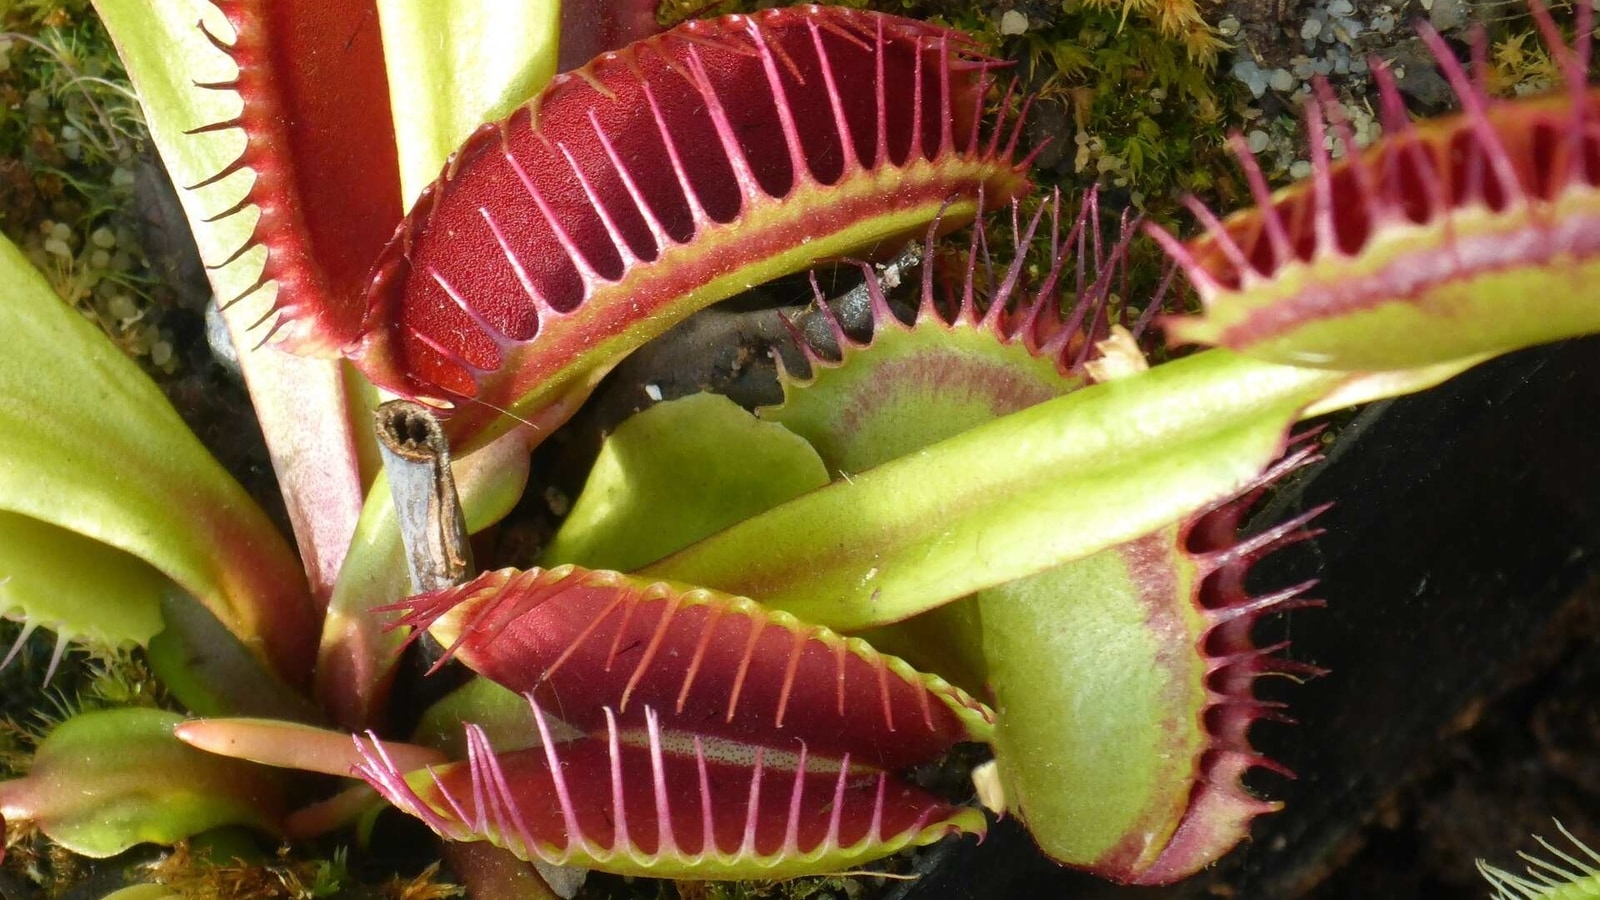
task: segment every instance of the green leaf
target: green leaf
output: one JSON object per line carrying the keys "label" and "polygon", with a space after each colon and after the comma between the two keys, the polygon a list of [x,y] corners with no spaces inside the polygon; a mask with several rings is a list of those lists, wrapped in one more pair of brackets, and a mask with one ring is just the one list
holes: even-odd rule
{"label": "green leaf", "polygon": [[[808,378],[780,375],[785,400],[779,405],[758,410],[763,419],[779,422],[812,443],[835,476],[849,477],[1012,412],[1083,387],[1083,377],[1064,375],[1052,357],[1034,355],[1027,342],[1015,340],[1003,330],[961,319],[950,325],[932,315],[920,316],[914,325],[906,326],[893,319],[875,321],[871,343],[858,347],[845,342],[838,362],[812,359]],[[900,622],[866,631],[862,636],[880,650],[903,657],[917,667],[936,672],[973,693],[982,693],[986,681],[976,600],[964,598]]]}
{"label": "green leaf", "polygon": [[141,884],[120,889],[104,896],[101,900],[180,900],[182,896],[164,885],[156,884]]}
{"label": "green leaf", "polygon": [[498,121],[543,88],[556,71],[560,15],[559,0],[523,0],[513,3],[484,4],[479,0],[378,0],[400,165],[403,201],[408,208],[423,188],[437,177],[446,157],[483,122]]}
{"label": "green leaf", "polygon": [[[980,592],[976,601],[982,626],[970,637],[981,640],[997,710],[995,753],[1008,804],[1019,808],[1033,834],[1051,857],[1080,867],[1115,859],[1122,873],[1139,872],[1166,849],[1189,804],[1209,736],[1200,720],[1208,701],[1204,678],[1210,659],[1191,649],[1207,626],[1195,602],[1196,566],[1179,551],[1177,528],[1168,528],[1135,542],[1103,551],[1050,571]],[[1139,853],[1126,853],[1130,835],[1140,835]]]}
{"label": "green leaf", "polygon": [[8,351],[0,357],[0,433],[7,435],[0,453],[0,508],[93,539],[145,561],[201,600],[234,633],[261,651],[286,673],[308,672],[316,627],[298,561],[261,510],[199,443],[153,383],[96,328],[62,303],[12,244],[0,240],[0,332],[8,335]]}
{"label": "green leaf", "polygon": [[161,597],[160,613],[166,627],[148,641],[145,654],[153,673],[186,710],[197,716],[233,715],[268,716],[302,722],[321,721],[322,711],[304,695],[290,688],[283,679],[264,665],[238,637],[228,632],[207,609],[182,591],[170,590]]}
{"label": "green leaf", "polygon": [[1036,358],[1022,341],[1008,340],[991,329],[963,321],[949,326],[929,316],[910,328],[891,322],[875,322],[872,343],[863,347],[846,347],[840,362],[811,361],[809,378],[800,379],[785,373],[779,378],[785,394],[782,404],[759,409],[760,418],[782,424],[814,446],[832,474],[854,475],[1005,414],[1062,395],[1083,385],[1084,378],[1062,375],[1054,359]]}
{"label": "green leaf", "polygon": [[783,504],[647,567],[644,573],[755,597],[809,621],[846,631],[897,621],[964,595],[1043,571],[1149,533],[1229,495],[1258,475],[1281,450],[1287,430],[1306,407],[1351,378],[1343,374],[1272,365],[1213,350],[1029,407]]}
{"label": "green leaf", "polygon": [[20,614],[26,624],[43,626],[57,633],[62,640],[86,641],[109,647],[146,644],[162,627],[161,594],[173,588],[170,580],[145,562],[116,548],[30,517],[0,511],[0,609]]}
{"label": "green leaf", "polygon": [[[416,743],[439,750],[452,759],[465,759],[469,753],[462,724],[469,722],[482,729],[492,745],[502,751],[540,745],[537,727],[529,704],[523,696],[481,676],[476,676],[431,706],[423,713],[412,739]],[[566,740],[582,734],[555,720],[549,724],[555,726],[558,740]]]}
{"label": "green leaf", "polygon": [[781,425],[762,422],[720,394],[701,393],[658,404],[630,418],[606,439],[581,495],[543,556],[545,566],[572,563],[592,568],[632,571],[749,517],[828,483],[829,476],[820,458],[807,442]]}
{"label": "green leaf", "polygon": [[40,744],[27,777],[0,783],[0,814],[9,820],[29,820],[54,841],[73,852],[92,857],[109,857],[143,841],[169,844],[222,825],[245,825],[276,833],[282,809],[281,788],[271,773],[260,767],[196,750],[175,739],[172,729],[184,719],[180,714],[150,709],[113,709],[79,714],[60,725]]}

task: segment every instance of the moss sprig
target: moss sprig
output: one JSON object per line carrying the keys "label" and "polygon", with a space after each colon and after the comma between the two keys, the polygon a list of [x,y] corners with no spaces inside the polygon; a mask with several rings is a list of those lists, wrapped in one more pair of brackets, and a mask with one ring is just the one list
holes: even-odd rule
{"label": "moss sprig", "polygon": [[17,243],[46,275],[59,295],[94,321],[128,353],[156,371],[170,373],[178,367],[171,334],[160,321],[171,296],[153,277],[137,224],[136,175],[145,151],[145,130],[139,107],[111,42],[86,0],[19,0],[0,14],[0,231]]}

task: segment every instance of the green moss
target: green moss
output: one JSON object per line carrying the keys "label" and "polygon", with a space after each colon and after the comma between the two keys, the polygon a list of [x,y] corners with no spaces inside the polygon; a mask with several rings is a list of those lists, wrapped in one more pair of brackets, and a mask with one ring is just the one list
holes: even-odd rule
{"label": "green moss", "polygon": [[[1560,64],[1545,45],[1532,16],[1517,4],[1503,16],[1490,22],[1489,83],[1491,93],[1506,97],[1530,95],[1550,90],[1564,83],[1564,76]],[[1556,2],[1550,5],[1550,12],[1568,46],[1572,45],[1576,29],[1576,14],[1572,4]],[[1591,76],[1600,71],[1600,60],[1591,63]],[[1600,38],[1600,27],[1593,34]]]}
{"label": "green moss", "polygon": [[0,231],[19,245],[48,278],[59,295],[101,326],[124,350],[156,371],[172,372],[176,367],[171,336],[160,320],[172,294],[154,279],[136,224],[135,187],[145,151],[145,131],[137,105],[113,47],[86,0],[16,0],[0,12],[0,218]]}
{"label": "green moss", "polygon": [[[349,895],[344,893],[351,885],[346,849],[338,846],[326,857],[305,858],[291,853],[288,848],[280,848],[275,857],[255,858],[261,856],[248,842],[239,846],[234,833],[220,833],[210,846],[182,844],[140,873],[146,880],[166,886],[184,897],[227,897],[239,900],[321,900]],[[396,891],[389,896],[403,896]]]}
{"label": "green moss", "polygon": [[1219,79],[1210,65],[1190,58],[1182,46],[1164,37],[1151,23],[1123,22],[1109,11],[1069,6],[1055,21],[1008,40],[1006,54],[1022,61],[1022,75],[1038,95],[1038,121],[1059,121],[1063,127],[1054,137],[1057,146],[1043,155],[1049,168],[1078,184],[1092,181],[1161,221],[1172,216],[1183,194],[1193,193],[1209,200],[1226,200],[1238,191],[1227,174],[1234,168],[1226,146],[1228,113],[1236,112],[1244,100],[1232,79]]}

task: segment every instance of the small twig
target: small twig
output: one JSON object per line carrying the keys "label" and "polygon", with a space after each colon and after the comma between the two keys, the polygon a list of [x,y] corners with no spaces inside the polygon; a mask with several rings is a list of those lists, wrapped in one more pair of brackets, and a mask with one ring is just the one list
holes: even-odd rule
{"label": "small twig", "polygon": [[[865,281],[842,294],[826,301],[832,310],[832,316],[847,335],[860,339],[871,339],[874,326],[871,299],[871,285]],[[872,267],[880,290],[887,294],[900,286],[922,262],[923,244],[913,240],[890,261]],[[812,347],[825,353],[840,354],[844,349],[835,346],[835,339],[825,315],[815,308],[800,312],[793,320]]]}
{"label": "small twig", "polygon": [[435,416],[424,405],[398,399],[381,405],[375,413],[375,427],[389,481],[413,586],[421,593],[461,584],[473,576],[473,561],[464,517],[451,472],[448,442]]}

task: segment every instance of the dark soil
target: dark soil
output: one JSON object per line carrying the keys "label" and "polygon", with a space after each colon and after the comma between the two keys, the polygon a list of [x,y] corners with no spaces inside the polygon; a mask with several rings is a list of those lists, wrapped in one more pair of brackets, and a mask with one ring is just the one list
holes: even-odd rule
{"label": "dark soil", "polygon": [[1342,900],[1346,898],[1428,898],[1432,900],[1481,900],[1488,892],[1473,863],[1487,853],[1499,868],[1520,872],[1517,850],[1550,858],[1530,836],[1558,837],[1552,820],[1558,820],[1589,847],[1600,846],[1600,663],[1600,583],[1592,583],[1574,597],[1548,630],[1546,646],[1532,648],[1520,670],[1506,680],[1501,696],[1470,700],[1436,747],[1414,761],[1414,772],[1367,814],[1367,823],[1353,835],[1306,897],[1310,900]]}

